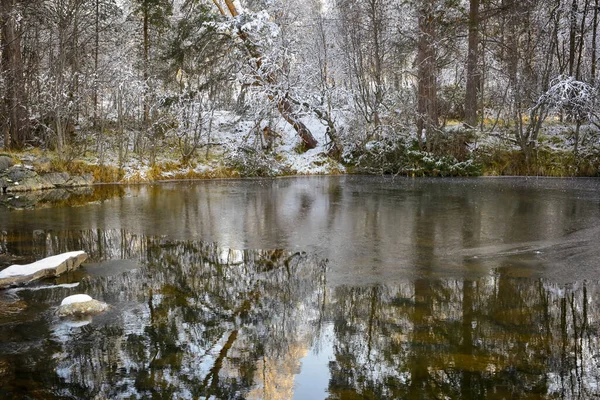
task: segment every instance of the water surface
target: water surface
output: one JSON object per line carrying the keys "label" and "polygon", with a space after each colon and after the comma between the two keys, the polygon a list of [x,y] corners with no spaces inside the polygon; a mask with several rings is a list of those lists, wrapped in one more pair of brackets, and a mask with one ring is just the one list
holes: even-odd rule
{"label": "water surface", "polygon": [[[600,180],[590,179],[395,179],[368,177],[312,177],[265,180],[191,182],[136,186],[98,187],[86,202],[53,204],[34,210],[0,209],[0,253],[20,256],[23,262],[68,250],[85,250],[91,257],[82,270],[30,289],[11,289],[0,294],[0,398],[263,398],[267,399],[442,398],[585,398],[600,394],[599,292]],[[83,292],[113,305],[109,312],[86,321],[62,321],[53,314],[63,296]]]}

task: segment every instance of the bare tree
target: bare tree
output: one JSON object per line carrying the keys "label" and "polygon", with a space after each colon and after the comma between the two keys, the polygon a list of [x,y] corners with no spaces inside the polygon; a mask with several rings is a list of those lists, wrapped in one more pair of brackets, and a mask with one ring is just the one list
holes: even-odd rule
{"label": "bare tree", "polygon": [[418,7],[418,24],[417,55],[416,59],[417,67],[417,134],[421,148],[424,148],[424,141],[426,142],[426,146],[429,151],[433,150],[435,135],[436,137],[439,124],[438,117],[436,60],[435,47],[436,36],[435,23],[436,19],[434,15],[436,5],[434,0],[424,0]]}
{"label": "bare tree", "polygon": [[465,114],[465,123],[471,127],[475,127],[477,123],[478,95],[478,89],[480,85],[480,75],[478,63],[479,53],[479,34],[480,18],[479,14],[480,0],[469,0],[469,7],[468,32],[468,48],[466,74],[466,85],[465,104],[464,108]]}
{"label": "bare tree", "polygon": [[7,125],[4,129],[4,144],[6,148],[10,148],[19,149],[23,148],[29,136],[29,121],[26,95],[23,76],[23,63],[21,49],[20,33],[18,30],[16,21],[17,17],[17,2],[14,0],[3,0],[0,2],[2,22],[1,35],[2,33],[2,59],[1,63],[3,72],[6,78],[6,86],[4,96],[4,113],[6,116]]}

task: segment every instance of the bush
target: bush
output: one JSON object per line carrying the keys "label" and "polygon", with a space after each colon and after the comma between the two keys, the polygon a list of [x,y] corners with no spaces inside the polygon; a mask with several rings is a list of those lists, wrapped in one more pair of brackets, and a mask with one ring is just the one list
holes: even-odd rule
{"label": "bush", "polygon": [[271,177],[285,174],[285,172],[280,164],[275,158],[260,151],[245,147],[235,147],[226,152],[224,159],[224,163],[226,167],[233,169],[239,172],[240,176],[245,177]]}
{"label": "bush", "polygon": [[386,139],[368,142],[360,153],[357,148],[347,157],[353,161],[356,172],[371,174],[388,174],[414,176],[476,176],[481,174],[481,167],[470,158],[460,162],[453,156],[440,156],[418,150],[415,143],[408,143],[403,140]]}

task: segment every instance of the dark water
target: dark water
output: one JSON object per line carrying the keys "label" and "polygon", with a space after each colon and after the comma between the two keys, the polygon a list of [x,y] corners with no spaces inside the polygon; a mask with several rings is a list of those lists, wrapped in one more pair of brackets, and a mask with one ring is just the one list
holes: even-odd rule
{"label": "dark water", "polygon": [[[314,177],[271,180],[221,181],[122,187],[97,187],[84,198],[44,202],[45,207],[31,210],[0,209],[0,255],[20,256],[22,263],[64,251],[85,250],[91,257],[80,271],[25,289],[11,289],[0,293],[0,398],[246,398],[250,399],[507,398],[591,398],[600,396],[600,180],[522,179],[415,180],[354,177]],[[83,321],[60,320],[54,312],[64,296],[84,292],[113,306],[108,312]]]}

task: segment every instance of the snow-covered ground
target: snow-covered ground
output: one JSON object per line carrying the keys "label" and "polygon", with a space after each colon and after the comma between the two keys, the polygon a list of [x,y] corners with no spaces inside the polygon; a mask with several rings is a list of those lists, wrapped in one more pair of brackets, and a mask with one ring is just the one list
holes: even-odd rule
{"label": "snow-covered ground", "polygon": [[[226,162],[227,157],[260,157],[265,163],[271,163],[272,175],[300,174],[304,175],[345,173],[345,167],[327,156],[327,140],[325,127],[317,118],[307,117],[301,119],[310,130],[318,142],[317,148],[302,152],[302,141],[292,126],[280,117],[257,123],[249,119],[241,119],[232,112],[216,111],[213,116],[209,155],[206,148],[207,137],[201,137],[200,142],[201,146],[196,150],[195,155],[186,163],[181,163],[182,157],[175,143],[167,143],[157,157],[154,168],[150,162],[149,157],[139,156],[130,151],[129,155],[122,165],[123,175],[122,182],[139,182],[162,180],[244,176],[244,171],[238,171]],[[104,165],[116,166],[119,164],[117,154],[109,152],[104,159]],[[269,138],[264,138],[263,129],[268,125],[275,134]],[[90,156],[86,161],[92,164],[99,164],[98,159]]]}

